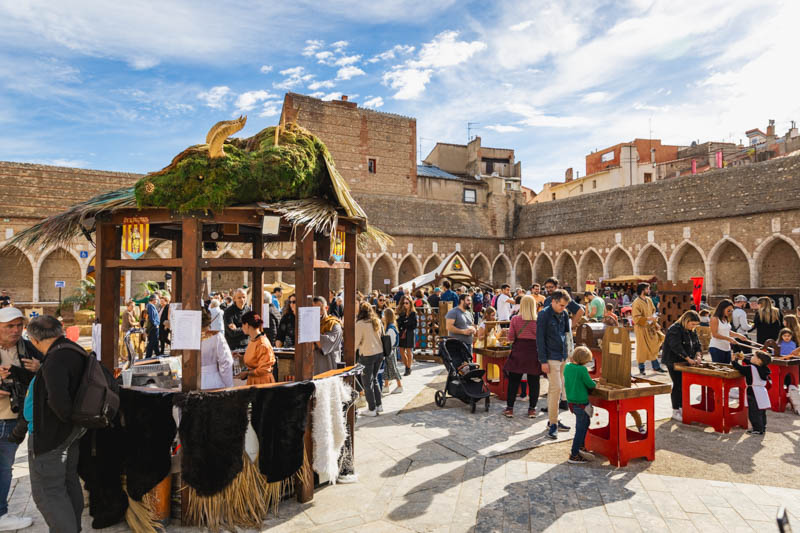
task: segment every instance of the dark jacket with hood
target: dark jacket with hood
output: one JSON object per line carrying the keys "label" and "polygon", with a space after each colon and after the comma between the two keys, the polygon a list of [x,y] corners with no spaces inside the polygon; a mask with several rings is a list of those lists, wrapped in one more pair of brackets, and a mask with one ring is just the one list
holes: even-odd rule
{"label": "dark jacket with hood", "polygon": [[685,329],[679,322],[675,322],[667,330],[662,348],[662,363],[669,365],[673,365],[676,363],[684,363],[689,359],[693,359],[697,353],[702,351],[701,345],[696,332]]}
{"label": "dark jacket with hood", "polygon": [[[242,316],[252,309],[247,305],[240,309],[235,303],[225,309],[223,316],[224,326],[224,334],[229,346],[230,350],[245,349],[250,338],[242,331]],[[235,329],[230,329],[229,326],[231,324],[235,325]]]}

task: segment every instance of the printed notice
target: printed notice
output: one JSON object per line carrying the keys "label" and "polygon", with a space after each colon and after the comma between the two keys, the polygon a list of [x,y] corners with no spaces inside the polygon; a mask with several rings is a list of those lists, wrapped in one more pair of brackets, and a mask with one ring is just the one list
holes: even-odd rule
{"label": "printed notice", "polygon": [[618,355],[622,355],[622,344],[620,343],[613,342],[609,342],[608,346],[608,350],[610,354]]}
{"label": "printed notice", "polygon": [[201,311],[183,310],[174,310],[172,313],[171,323],[172,339],[171,348],[177,350],[200,350],[201,346],[201,321],[202,315]]}
{"label": "printed notice", "polygon": [[92,327],[92,347],[93,351],[95,351],[98,362],[101,360],[101,324],[94,323]]}
{"label": "printed notice", "polygon": [[319,342],[320,338],[320,308],[315,306],[310,307],[299,307],[299,320],[298,325],[299,329],[297,343]]}
{"label": "printed notice", "polygon": [[270,303],[262,303],[262,312],[261,316],[263,323],[263,328],[265,329],[269,328],[270,318]]}

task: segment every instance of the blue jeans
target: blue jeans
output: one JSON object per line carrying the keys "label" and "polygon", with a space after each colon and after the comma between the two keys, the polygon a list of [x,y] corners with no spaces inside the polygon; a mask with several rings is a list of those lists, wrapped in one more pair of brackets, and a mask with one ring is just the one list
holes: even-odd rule
{"label": "blue jeans", "polygon": [[148,334],[148,340],[146,349],[146,353],[145,357],[149,358],[154,354],[159,356],[159,327],[156,326],[151,329]]}
{"label": "blue jeans", "polygon": [[[661,369],[658,359],[654,359],[651,363],[654,371],[657,371]],[[644,372],[645,370],[645,363],[639,363],[639,368],[640,372]]]}
{"label": "blue jeans", "polygon": [[713,362],[731,364],[731,351],[725,351],[714,347],[708,349]]}
{"label": "blue jeans", "polygon": [[572,404],[572,410],[576,418],[575,434],[572,445],[571,452],[573,456],[578,454],[580,448],[584,447],[585,439],[590,423],[590,419],[588,415],[584,410],[585,404]]}
{"label": "blue jeans", "polygon": [[0,420],[0,516],[5,515],[8,511],[8,497],[12,476],[12,470],[18,445],[7,440],[16,424],[16,419],[10,420]]}

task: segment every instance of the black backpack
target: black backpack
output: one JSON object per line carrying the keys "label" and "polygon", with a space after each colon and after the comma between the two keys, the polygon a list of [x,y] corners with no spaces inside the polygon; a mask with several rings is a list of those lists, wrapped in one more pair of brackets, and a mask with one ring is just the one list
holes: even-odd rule
{"label": "black backpack", "polygon": [[88,353],[78,345],[69,341],[62,344],[59,348],[66,348],[81,354],[87,359],[73,403],[72,422],[77,425],[89,429],[101,429],[110,426],[118,413],[120,404],[119,387],[112,374],[104,367],[99,362],[94,351]]}

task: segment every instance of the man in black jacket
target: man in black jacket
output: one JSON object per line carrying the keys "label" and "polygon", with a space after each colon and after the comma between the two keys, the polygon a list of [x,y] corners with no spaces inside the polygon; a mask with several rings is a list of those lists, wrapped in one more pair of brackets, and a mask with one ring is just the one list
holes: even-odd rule
{"label": "man in black jacket", "polygon": [[28,326],[28,334],[34,346],[45,355],[41,367],[35,376],[29,393],[32,397],[33,425],[28,441],[28,456],[32,497],[51,531],[71,533],[81,531],[81,516],[84,506],[83,495],[77,471],[80,438],[85,432],[84,428],[74,425],[71,420],[73,404],[83,373],[87,356],[81,347],[65,338],[60,322],[52,316],[40,316],[31,320]]}
{"label": "man in black jacket", "polygon": [[243,332],[241,317],[252,309],[246,305],[246,294],[245,290],[240,288],[235,291],[233,300],[233,304],[226,309],[223,316],[224,322],[224,332],[226,340],[231,350],[246,349],[249,339],[248,335]]}

